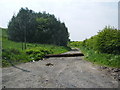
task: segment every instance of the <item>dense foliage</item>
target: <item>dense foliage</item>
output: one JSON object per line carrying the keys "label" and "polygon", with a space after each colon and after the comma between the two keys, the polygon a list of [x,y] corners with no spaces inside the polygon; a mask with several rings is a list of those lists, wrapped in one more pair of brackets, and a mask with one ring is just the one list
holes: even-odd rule
{"label": "dense foliage", "polygon": [[120,30],[115,29],[110,27],[106,27],[101,31],[97,33],[99,34],[92,37],[89,39],[87,39],[83,41],[83,45],[90,49],[93,49],[98,52],[112,54],[120,54]]}
{"label": "dense foliage", "polygon": [[47,44],[51,44],[65,46],[67,45],[67,41],[69,40],[69,34],[67,28],[64,23],[63,23],[59,20],[56,19],[55,16],[45,12],[41,13],[42,12],[37,13],[33,11],[28,9],[29,8],[21,8],[18,13],[17,15],[14,15],[9,23],[8,28],[9,39],[14,41],[21,42],[27,42],[36,43]]}
{"label": "dense foliage", "polygon": [[104,28],[101,32],[99,32],[97,36],[97,40],[96,49],[101,52],[105,53],[116,54],[120,54],[120,30],[115,29],[113,28],[108,27]]}
{"label": "dense foliage", "polygon": [[94,36],[93,36],[90,38],[83,41],[75,42],[74,41],[69,43],[70,48],[71,47],[75,47],[80,48],[80,50],[84,53],[85,57],[85,59],[90,61],[94,63],[106,66],[115,67],[120,67],[120,30],[115,29],[110,27],[105,27],[102,31],[98,32],[98,34]]}

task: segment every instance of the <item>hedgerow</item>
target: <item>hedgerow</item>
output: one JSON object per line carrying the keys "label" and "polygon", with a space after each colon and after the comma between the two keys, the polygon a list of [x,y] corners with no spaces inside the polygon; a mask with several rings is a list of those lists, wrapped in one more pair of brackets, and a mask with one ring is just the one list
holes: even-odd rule
{"label": "hedgerow", "polygon": [[115,29],[110,27],[106,27],[101,31],[97,33],[99,34],[92,37],[89,39],[84,40],[83,42],[83,46],[87,47],[89,49],[93,49],[98,52],[112,54],[120,54],[120,30]]}
{"label": "hedgerow", "polygon": [[70,41],[69,46],[74,47],[80,48],[81,52],[84,53],[85,57],[85,59],[94,63],[104,66],[115,67],[119,68],[120,66],[120,30],[115,29],[115,28],[110,27],[106,27],[101,31],[99,31],[97,35],[90,37],[92,38],[87,39],[82,42],[71,42]]}

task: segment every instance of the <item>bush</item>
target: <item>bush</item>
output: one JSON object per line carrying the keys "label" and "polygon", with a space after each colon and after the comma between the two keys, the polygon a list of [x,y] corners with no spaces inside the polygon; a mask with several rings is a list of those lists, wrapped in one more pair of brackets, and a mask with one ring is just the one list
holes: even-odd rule
{"label": "bush", "polygon": [[99,34],[92,37],[89,39],[84,40],[82,44],[82,45],[88,49],[92,49],[98,52],[112,54],[120,54],[120,30],[115,29],[110,27],[106,27],[101,31],[97,33]]}
{"label": "bush", "polygon": [[37,61],[41,59],[47,54],[53,53],[52,52],[52,51],[45,48],[41,48],[40,47],[36,48],[31,49],[33,48],[30,49],[27,49],[26,52],[27,55],[29,55],[29,57],[32,61],[33,60]]}
{"label": "bush", "polygon": [[105,27],[102,31],[98,32],[98,35],[93,36],[89,39],[87,39],[82,42],[70,42],[70,46],[72,47],[76,47],[80,48],[80,50],[84,53],[85,57],[85,59],[86,59],[94,63],[107,66],[114,67],[118,67],[116,68],[120,67],[120,30],[115,29],[110,27]]}
{"label": "bush", "polygon": [[120,54],[120,30],[115,29],[110,27],[105,27],[102,31],[98,33],[96,40],[96,48],[99,52],[113,54]]}

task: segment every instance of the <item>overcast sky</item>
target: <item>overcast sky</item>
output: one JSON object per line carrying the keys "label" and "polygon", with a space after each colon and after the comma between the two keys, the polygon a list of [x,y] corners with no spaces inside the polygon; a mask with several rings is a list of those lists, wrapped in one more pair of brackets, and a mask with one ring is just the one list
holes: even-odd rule
{"label": "overcast sky", "polygon": [[96,35],[99,30],[103,29],[106,25],[110,25],[116,27],[114,28],[118,28],[118,1],[120,0],[0,0],[0,27],[4,27],[7,28],[8,23],[11,18],[12,18],[13,14],[17,14],[20,8],[23,7],[27,7],[30,9],[31,9],[36,12],[41,12],[45,11],[51,14],[53,14],[63,22],[65,22],[66,25],[70,34],[70,39],[76,41],[85,40],[83,39],[89,38],[92,36]]}

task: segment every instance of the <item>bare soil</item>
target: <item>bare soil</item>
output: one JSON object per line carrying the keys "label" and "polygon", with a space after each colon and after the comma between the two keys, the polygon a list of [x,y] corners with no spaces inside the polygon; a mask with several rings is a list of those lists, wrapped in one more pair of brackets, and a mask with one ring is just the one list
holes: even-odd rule
{"label": "bare soil", "polygon": [[[77,57],[55,57],[49,58],[35,62],[31,62],[14,66],[14,67],[3,68],[2,71],[2,87],[5,88],[117,88],[118,86],[118,81],[112,78],[111,75],[108,74],[108,72],[102,71],[97,68],[99,67],[97,67],[91,63],[83,59],[84,57],[79,56]],[[71,52],[66,52],[69,53],[79,53],[79,51],[69,51]]]}

